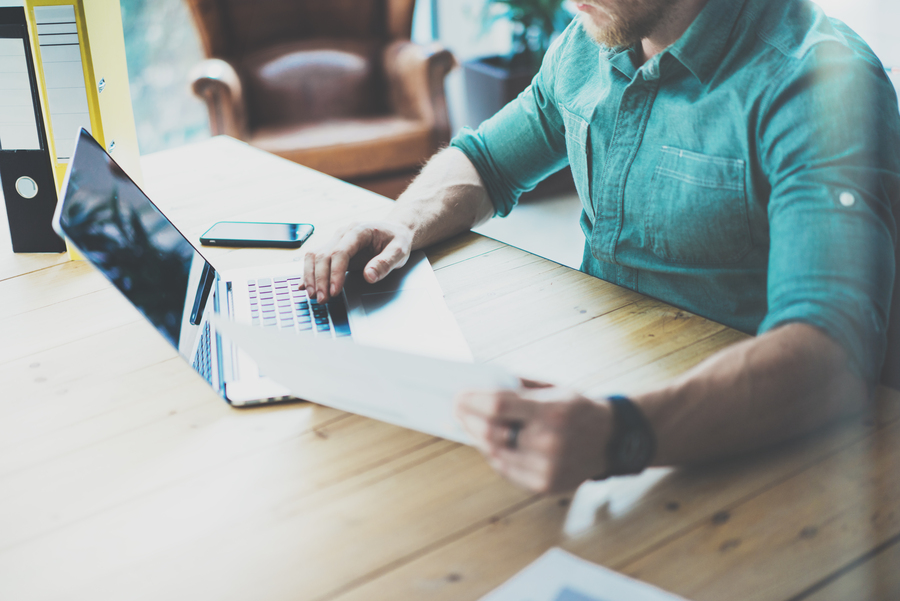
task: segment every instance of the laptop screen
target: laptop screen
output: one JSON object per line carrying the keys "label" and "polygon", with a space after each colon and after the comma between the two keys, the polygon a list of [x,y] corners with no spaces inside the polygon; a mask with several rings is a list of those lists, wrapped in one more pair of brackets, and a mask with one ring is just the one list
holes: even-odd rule
{"label": "laptop screen", "polygon": [[182,355],[189,359],[198,332],[202,308],[208,296],[215,271],[188,241],[86,131],[81,129],[58,216],[58,224],[62,232],[138,309]]}

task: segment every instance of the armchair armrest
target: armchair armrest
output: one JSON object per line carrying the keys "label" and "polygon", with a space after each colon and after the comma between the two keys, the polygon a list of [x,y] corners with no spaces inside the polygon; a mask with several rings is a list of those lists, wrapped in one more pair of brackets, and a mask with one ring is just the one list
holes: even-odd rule
{"label": "armchair armrest", "polygon": [[450,52],[438,44],[423,46],[406,40],[394,42],[384,50],[384,67],[387,78],[391,105],[396,113],[408,118],[417,119],[427,122],[434,128],[436,135],[436,143],[440,146],[446,144],[450,138],[450,127],[444,87],[444,78],[451,69],[456,66],[456,60]]}
{"label": "armchair armrest", "polygon": [[234,68],[226,61],[219,59],[207,59],[195,66],[190,75],[192,81],[191,86],[194,94],[206,101],[209,114],[211,133],[215,135],[225,134],[246,141],[249,137],[246,108],[240,79]]}

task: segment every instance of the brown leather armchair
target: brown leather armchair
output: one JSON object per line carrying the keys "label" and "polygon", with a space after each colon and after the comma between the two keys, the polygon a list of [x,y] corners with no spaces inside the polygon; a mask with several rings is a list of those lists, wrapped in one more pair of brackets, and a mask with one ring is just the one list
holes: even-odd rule
{"label": "brown leather armchair", "polygon": [[212,134],[227,134],[275,154],[395,198],[425,160],[450,140],[450,130],[444,91],[444,77],[455,64],[452,54],[438,46],[424,47],[409,41],[415,0],[187,0],[208,58],[194,69],[192,88],[207,103]]}

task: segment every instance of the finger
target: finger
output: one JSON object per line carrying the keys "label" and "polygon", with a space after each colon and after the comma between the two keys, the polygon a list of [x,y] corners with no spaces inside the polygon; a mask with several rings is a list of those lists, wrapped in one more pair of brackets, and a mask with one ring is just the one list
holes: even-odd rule
{"label": "finger", "polygon": [[519,487],[524,488],[533,492],[543,493],[548,491],[550,484],[546,476],[546,472],[540,468],[541,463],[531,457],[505,450],[495,456],[488,458],[488,462],[493,469]]}
{"label": "finger", "polygon": [[383,251],[368,262],[364,270],[364,276],[367,282],[372,283],[376,283],[385,277],[394,269],[405,264],[408,257],[408,253],[399,242],[395,239],[386,246]]}
{"label": "finger", "polygon": [[332,296],[336,295],[343,287],[346,277],[346,273],[350,266],[351,260],[360,252],[363,247],[372,243],[372,232],[369,228],[355,227],[348,230],[345,234],[335,245],[332,254],[329,293]]}
{"label": "finger", "polygon": [[555,463],[553,459],[539,453],[514,453],[507,450],[500,453],[495,459],[496,463],[502,466],[507,477],[516,484],[539,494],[548,494],[573,490],[582,482],[560,480],[554,467]]}
{"label": "finger", "polygon": [[495,434],[500,430],[492,430],[491,425],[488,421],[475,417],[469,417],[463,425],[471,433],[475,445],[482,453],[493,469],[519,486],[538,492],[548,492],[553,487],[550,458],[541,452],[520,447],[514,450],[506,447],[504,443],[497,444],[506,437]]}
{"label": "finger", "polygon": [[496,456],[500,451],[508,448],[515,428],[520,432],[516,436],[516,446],[521,435],[521,425],[517,423],[503,423],[493,422],[478,416],[470,415],[461,419],[462,426],[469,434],[472,445],[488,457]]}
{"label": "finger", "polygon": [[307,290],[309,295],[312,296],[315,294],[315,271],[316,253],[312,252],[307,252],[304,257],[304,261],[303,288]]}
{"label": "finger", "polygon": [[346,252],[337,252],[332,257],[330,273],[329,295],[333,297],[339,293],[343,287],[346,278],[346,274],[350,261],[351,255]]}
{"label": "finger", "polygon": [[526,378],[519,378],[522,387],[532,389],[549,388],[555,385],[543,381],[530,379]]}
{"label": "finger", "polygon": [[504,422],[492,421],[479,416],[469,414],[460,418],[463,428],[469,433],[472,444],[486,455],[495,455],[502,451],[508,451],[525,454],[553,452],[554,447],[544,442],[545,434],[539,424],[533,421],[525,423],[517,422]]}
{"label": "finger", "polygon": [[479,416],[471,415],[460,418],[460,423],[469,435],[473,446],[486,455],[494,455],[494,444],[492,440],[490,423],[485,419]]}
{"label": "finger", "polygon": [[496,389],[494,390],[479,390],[463,392],[457,395],[455,409],[459,415],[474,414],[490,420],[505,421],[509,422],[513,421],[526,422],[530,420],[537,410],[536,403],[532,400],[523,398],[516,390],[506,389]]}
{"label": "finger", "polygon": [[317,258],[315,264],[315,271],[314,286],[315,298],[318,303],[325,303],[328,299],[328,292],[330,285],[331,263],[331,255],[326,253],[321,253]]}
{"label": "finger", "polygon": [[332,248],[336,246],[349,228],[348,226],[342,226],[334,233],[328,243],[313,250],[306,252],[304,256],[304,276],[301,288],[307,290],[310,297],[315,297],[316,292],[315,275],[315,268],[316,262],[321,256],[329,254]]}

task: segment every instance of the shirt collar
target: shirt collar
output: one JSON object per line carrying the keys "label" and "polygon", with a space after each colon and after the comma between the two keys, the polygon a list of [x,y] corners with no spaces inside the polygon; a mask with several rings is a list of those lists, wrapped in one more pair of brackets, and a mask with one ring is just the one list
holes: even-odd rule
{"label": "shirt collar", "polygon": [[675,57],[704,84],[709,80],[717,68],[725,51],[738,18],[748,0],[708,0],[706,5],[684,34],[671,46],[666,51]]}
{"label": "shirt collar", "polygon": [[[708,0],[706,5],[681,37],[673,44],[662,52],[655,60],[661,59],[664,54],[670,53],[689,70],[703,83],[707,82],[718,67],[738,18],[748,0]],[[635,47],[610,48],[600,45],[600,54],[601,64],[605,60],[629,79],[633,79],[638,71],[634,64]]]}
{"label": "shirt collar", "polygon": [[634,48],[627,47],[621,48],[609,48],[602,46],[600,48],[600,58],[601,64],[605,61],[622,73],[629,80],[633,79],[638,69],[634,66]]}

